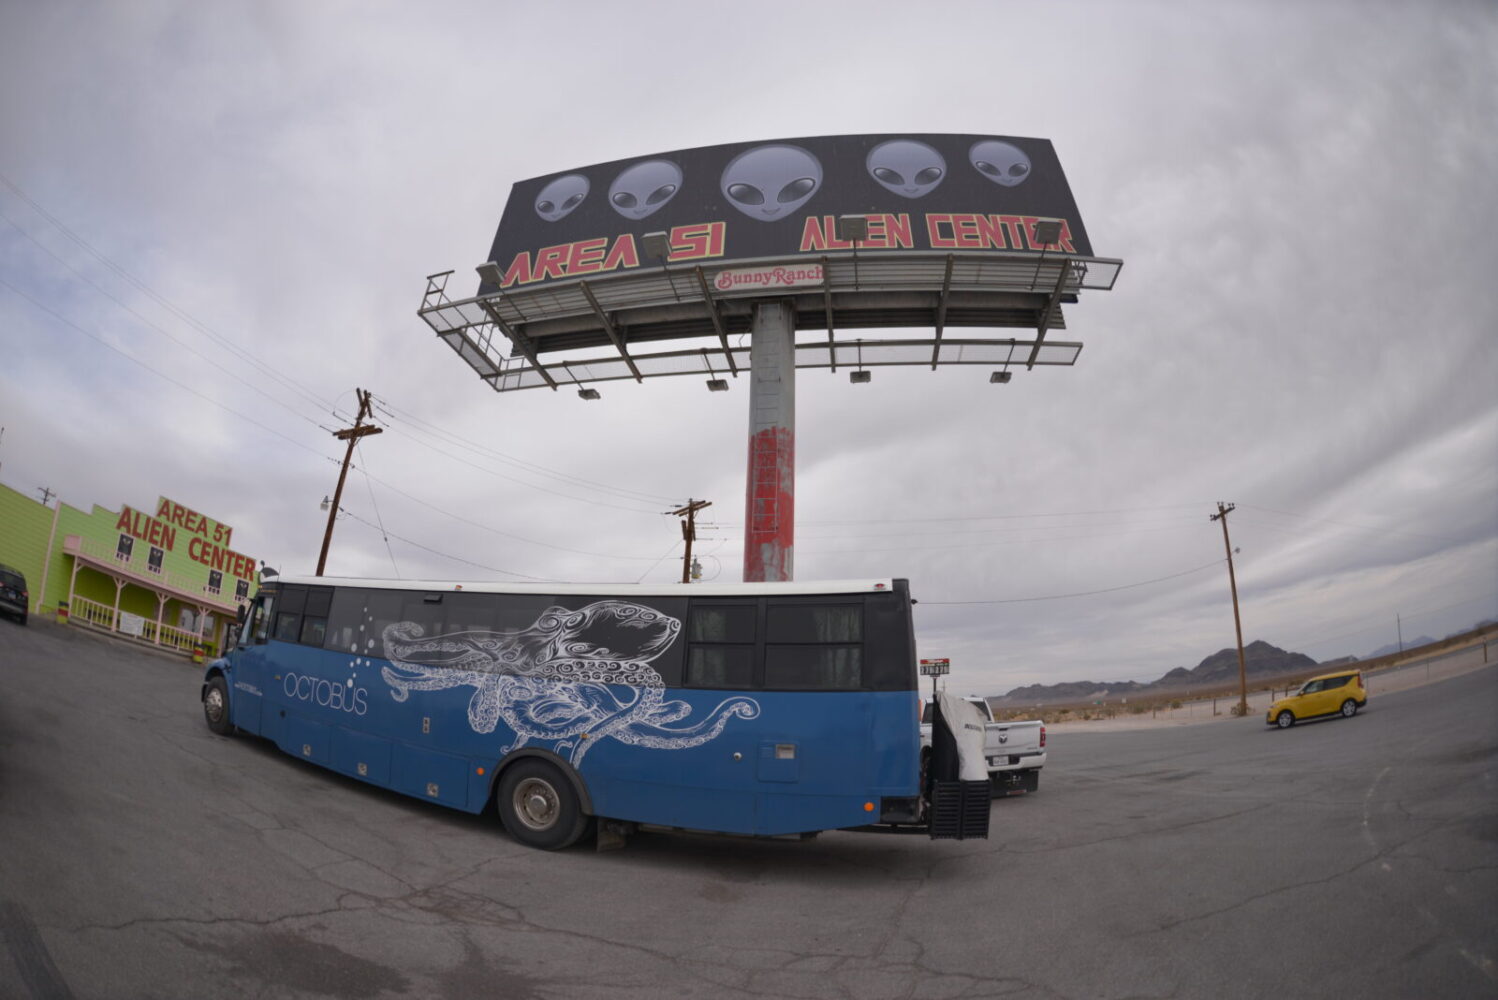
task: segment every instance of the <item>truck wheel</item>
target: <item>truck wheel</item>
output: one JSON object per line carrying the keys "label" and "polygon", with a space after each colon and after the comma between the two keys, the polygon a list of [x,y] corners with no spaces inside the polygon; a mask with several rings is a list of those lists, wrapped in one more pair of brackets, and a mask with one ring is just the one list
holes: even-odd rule
{"label": "truck wheel", "polygon": [[1350,718],[1354,716],[1359,708],[1354,700],[1348,699],[1341,706],[1340,713],[1345,718]]}
{"label": "truck wheel", "polygon": [[560,850],[577,842],[586,830],[588,818],[582,811],[578,797],[571,784],[557,768],[543,760],[528,758],[516,763],[503,772],[498,789],[496,807],[505,828],[520,844],[545,850]]}
{"label": "truck wheel", "polygon": [[1293,714],[1288,710],[1282,710],[1276,718],[1276,725],[1281,729],[1285,729],[1289,728],[1293,725],[1295,720]]}
{"label": "truck wheel", "polygon": [[227,684],[222,675],[216,675],[210,679],[203,695],[203,703],[205,719],[210,730],[218,735],[230,735],[234,729],[230,720]]}

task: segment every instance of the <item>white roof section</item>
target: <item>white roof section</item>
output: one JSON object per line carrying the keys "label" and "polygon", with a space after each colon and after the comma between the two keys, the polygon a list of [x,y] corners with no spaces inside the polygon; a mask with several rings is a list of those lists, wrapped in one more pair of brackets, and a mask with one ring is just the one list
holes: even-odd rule
{"label": "white roof section", "polygon": [[523,595],[613,597],[735,597],[823,595],[889,592],[894,589],[892,578],[827,581],[721,584],[528,584],[479,581],[392,580],[323,576],[278,576],[261,581],[268,585],[303,585],[437,592],[485,593]]}

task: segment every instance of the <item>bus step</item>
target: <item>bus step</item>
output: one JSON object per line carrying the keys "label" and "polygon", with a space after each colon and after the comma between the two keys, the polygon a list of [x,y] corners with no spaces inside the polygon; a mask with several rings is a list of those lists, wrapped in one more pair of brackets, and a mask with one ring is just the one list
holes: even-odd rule
{"label": "bus step", "polygon": [[931,839],[987,839],[991,801],[989,781],[936,781],[934,785],[932,797],[930,835]]}

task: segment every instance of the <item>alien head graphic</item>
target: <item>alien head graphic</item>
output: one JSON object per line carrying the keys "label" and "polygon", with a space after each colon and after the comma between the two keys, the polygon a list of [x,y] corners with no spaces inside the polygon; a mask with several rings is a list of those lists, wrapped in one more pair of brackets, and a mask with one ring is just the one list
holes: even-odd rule
{"label": "alien head graphic", "polygon": [[585,176],[578,174],[570,174],[553,180],[546,185],[537,196],[535,206],[538,216],[549,222],[555,222],[569,214],[583,202],[590,190],[590,182]]}
{"label": "alien head graphic", "polygon": [[771,144],[754,148],[737,155],[724,170],[721,179],[721,188],[729,203],[749,217],[761,221],[775,221],[793,212],[811,198],[821,187],[823,176],[821,164],[814,155],[799,147],[783,144]]}
{"label": "alien head graphic", "polygon": [[1027,154],[1012,144],[996,140],[983,140],[973,144],[969,152],[969,159],[974,168],[993,182],[1005,186],[1015,186],[1021,183],[1031,174],[1031,163]]}
{"label": "alien head graphic", "polygon": [[901,139],[882,142],[869,152],[866,162],[866,167],[870,175],[888,190],[904,197],[913,199],[921,197],[937,187],[946,176],[946,164],[941,154],[929,145],[915,140]]}
{"label": "alien head graphic", "polygon": [[640,162],[627,167],[614,179],[609,190],[609,202],[618,213],[628,219],[642,219],[654,213],[672,199],[680,189],[683,177],[680,167],[672,161],[658,159]]}

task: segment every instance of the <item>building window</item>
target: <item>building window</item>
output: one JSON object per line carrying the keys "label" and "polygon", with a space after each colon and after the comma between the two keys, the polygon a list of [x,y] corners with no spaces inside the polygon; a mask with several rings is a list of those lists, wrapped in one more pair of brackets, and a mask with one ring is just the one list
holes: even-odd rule
{"label": "building window", "polygon": [[150,571],[156,574],[161,574],[163,571],[162,567],[164,556],[164,550],[154,546],[150,548],[148,560],[148,567]]}
{"label": "building window", "polygon": [[133,537],[126,535],[120,535],[116,552],[116,557],[117,561],[128,563],[131,559],[133,548]]}
{"label": "building window", "polygon": [[206,588],[207,592],[216,595],[221,593],[222,585],[222,572],[215,570],[211,570],[209,576],[209,581]]}

